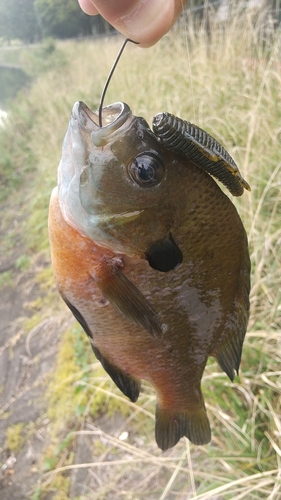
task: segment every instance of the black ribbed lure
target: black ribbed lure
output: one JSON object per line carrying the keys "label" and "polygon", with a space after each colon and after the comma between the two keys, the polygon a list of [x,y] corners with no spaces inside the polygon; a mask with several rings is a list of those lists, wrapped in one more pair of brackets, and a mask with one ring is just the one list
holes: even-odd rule
{"label": "black ribbed lure", "polygon": [[227,187],[232,195],[237,196],[241,196],[245,189],[250,191],[250,186],[243,178],[236,164],[232,158],[221,144],[205,131],[193,124],[183,120],[169,113],[158,113],[153,119],[153,131],[160,141],[168,148],[192,161],[221,182]]}

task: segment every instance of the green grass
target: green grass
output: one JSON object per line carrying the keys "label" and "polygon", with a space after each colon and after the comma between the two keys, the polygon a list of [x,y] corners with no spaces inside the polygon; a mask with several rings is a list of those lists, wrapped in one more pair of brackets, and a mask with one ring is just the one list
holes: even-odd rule
{"label": "green grass", "polygon": [[[84,431],[93,441],[92,474],[99,478],[88,494],[80,498],[103,499],[180,499],[207,500],[274,499],[280,496],[281,422],[280,396],[281,336],[281,258],[280,253],[281,229],[281,165],[280,156],[281,80],[280,35],[277,31],[265,39],[250,16],[236,17],[223,28],[214,24],[211,41],[207,40],[204,28],[183,28],[178,27],[153,48],[144,51],[132,45],[126,48],[108,91],[105,104],[121,100],[127,102],[135,115],[143,116],[150,124],[154,114],[161,111],[169,111],[204,128],[222,143],[236,160],[243,175],[253,188],[235,202],[248,232],[252,267],[251,316],[243,353],[240,374],[232,385],[211,358],[205,372],[203,388],[213,432],[212,445],[196,447],[183,439],[174,449],[162,454],[156,447],[153,436],[155,395],[147,383],[138,404],[128,403],[91,358],[90,348],[78,337],[64,378],[62,358],[51,382],[50,417],[60,431],[65,426],[65,438],[72,429],[75,439]],[[8,191],[19,185],[25,190],[25,205],[30,215],[25,229],[27,243],[35,253],[47,246],[47,215],[50,192],[55,184],[62,143],[72,106],[76,100],[84,100],[90,108],[96,109],[104,82],[119,47],[119,41],[111,40],[100,42],[65,42],[58,46],[66,62],[63,67],[56,66],[38,77],[31,89],[17,101],[10,114],[10,123],[6,130],[0,131],[0,151],[7,151],[1,156],[0,175]],[[86,463],[75,464],[66,453],[52,462],[58,448],[54,444],[50,470],[43,474],[36,498],[43,498],[48,488],[56,487],[56,478],[74,468],[87,468]],[[113,433],[101,431],[95,427],[95,417],[104,411],[125,409],[123,429],[129,431],[129,440],[122,441]],[[69,337],[65,334],[59,356],[69,350]],[[60,405],[58,378],[64,394]],[[67,420],[62,417],[63,408],[67,408]],[[96,397],[100,404],[93,408]],[[61,437],[58,430],[54,442]]]}

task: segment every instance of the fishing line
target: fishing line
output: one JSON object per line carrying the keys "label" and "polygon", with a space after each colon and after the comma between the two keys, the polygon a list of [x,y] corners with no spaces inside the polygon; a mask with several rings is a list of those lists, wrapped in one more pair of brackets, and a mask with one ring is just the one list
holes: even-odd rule
{"label": "fishing line", "polygon": [[127,38],[126,38],[121,47],[118,53],[114,63],[110,71],[103,89],[98,110],[100,112],[98,113],[99,119],[99,127],[102,128],[102,112],[103,104],[106,92],[111,79],[117,65],[124,50],[127,43],[130,42],[135,44],[139,44],[139,42],[136,42],[131,39]]}

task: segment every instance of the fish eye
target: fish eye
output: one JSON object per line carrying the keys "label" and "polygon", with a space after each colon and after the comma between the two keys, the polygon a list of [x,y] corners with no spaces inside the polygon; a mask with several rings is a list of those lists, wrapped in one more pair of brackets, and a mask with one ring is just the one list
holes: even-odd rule
{"label": "fish eye", "polygon": [[130,178],[140,186],[145,188],[154,186],[160,183],[164,175],[164,166],[160,158],[154,153],[142,153],[133,158],[128,167],[128,171]]}

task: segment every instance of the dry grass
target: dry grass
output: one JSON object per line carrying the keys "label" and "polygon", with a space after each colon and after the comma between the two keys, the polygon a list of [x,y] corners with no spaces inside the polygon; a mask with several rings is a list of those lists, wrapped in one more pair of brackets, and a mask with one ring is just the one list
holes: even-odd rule
{"label": "dry grass", "polygon": [[[147,50],[127,46],[106,97],[106,104],[120,100],[128,103],[134,114],[142,116],[150,123],[153,115],[160,111],[169,111],[202,127],[219,140],[235,158],[243,175],[253,189],[235,202],[248,232],[252,264],[251,318],[243,355],[240,375],[232,385],[211,359],[202,383],[213,432],[213,444],[197,448],[184,439],[173,449],[163,454],[156,447],[153,437],[155,397],[147,383],[138,404],[129,403],[100,371],[97,377],[96,365],[81,368],[81,382],[79,390],[93,396],[104,394],[103,407],[124,405],[129,412],[110,433],[96,425],[89,403],[78,417],[74,409],[72,419],[67,425],[77,442],[84,437],[92,450],[91,463],[77,463],[74,455],[69,459],[70,448],[68,442],[52,470],[44,473],[33,498],[44,498],[46,491],[56,487],[55,478],[74,470],[88,470],[76,499],[96,499],[205,500],[276,499],[281,497],[280,467],[281,453],[280,381],[281,351],[281,258],[280,254],[281,232],[281,171],[280,148],[281,87],[280,34],[260,29],[265,17],[245,15],[236,17],[224,26],[213,24],[211,38],[207,37],[204,27],[194,29],[192,23],[184,28],[178,26],[154,48]],[[67,65],[44,74],[34,85],[14,118],[13,132],[28,138],[28,151],[32,151],[34,171],[29,190],[30,218],[28,233],[39,247],[47,244],[46,221],[49,193],[55,181],[61,146],[71,108],[75,100],[84,100],[90,107],[97,108],[102,87],[120,44],[115,39],[101,42],[65,42],[59,47],[68,61]],[[72,383],[73,391],[77,390],[77,371],[61,382],[62,389]],[[120,437],[125,430],[130,434],[124,441]]]}

